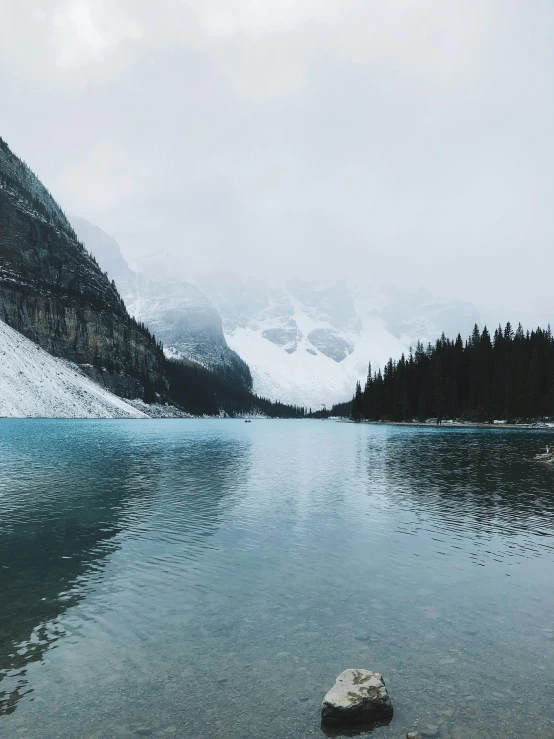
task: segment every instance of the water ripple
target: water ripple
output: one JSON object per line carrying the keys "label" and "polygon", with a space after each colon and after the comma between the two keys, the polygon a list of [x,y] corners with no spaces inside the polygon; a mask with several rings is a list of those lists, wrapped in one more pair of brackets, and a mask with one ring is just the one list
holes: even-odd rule
{"label": "water ripple", "polygon": [[[549,619],[554,602],[554,470],[531,462],[534,453],[550,441],[548,434],[505,430],[421,429],[308,422],[163,421],[7,421],[0,423],[0,715],[9,736],[80,736],[295,737],[321,737],[317,715],[321,697],[339,671],[350,665],[379,668],[387,677],[396,709],[394,723],[377,731],[378,736],[397,736],[412,726],[439,725],[442,739],[474,736],[553,737],[554,729],[554,632]],[[217,711],[209,697],[217,691]]]}

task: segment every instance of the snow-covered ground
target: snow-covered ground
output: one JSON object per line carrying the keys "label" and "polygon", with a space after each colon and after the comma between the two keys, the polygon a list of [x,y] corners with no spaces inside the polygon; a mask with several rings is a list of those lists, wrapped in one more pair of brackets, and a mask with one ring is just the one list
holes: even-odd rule
{"label": "snow-covered ground", "polygon": [[0,417],[87,418],[148,418],[147,414],[93,382],[74,365],[66,361],[52,356],[0,320]]}
{"label": "snow-covered ground", "polygon": [[150,418],[159,419],[166,419],[185,418],[190,419],[199,417],[183,411],[176,407],[168,404],[148,404],[139,399],[133,399],[126,402],[131,405],[136,409],[142,412]]}

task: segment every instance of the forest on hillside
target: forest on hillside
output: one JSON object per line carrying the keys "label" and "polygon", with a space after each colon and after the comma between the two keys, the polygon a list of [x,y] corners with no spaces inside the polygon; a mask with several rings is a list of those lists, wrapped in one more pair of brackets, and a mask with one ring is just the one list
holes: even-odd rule
{"label": "forest on hillside", "polygon": [[[272,418],[302,418],[307,416],[307,409],[262,398],[241,386],[238,380],[230,381],[228,371],[224,367],[208,369],[188,360],[166,359],[164,365],[164,372],[169,384],[168,396],[171,403],[192,414],[217,416],[223,413],[229,416],[255,415],[260,414]],[[152,387],[152,397],[145,398],[147,403],[155,400]]]}
{"label": "forest on hillside", "polygon": [[550,328],[525,332],[520,323],[516,331],[509,322],[503,330],[499,325],[492,338],[486,326],[481,332],[476,324],[471,335],[464,343],[460,335],[453,341],[442,335],[434,345],[429,344],[425,348],[419,341],[415,349],[394,362],[391,358],[382,371],[373,372],[370,365],[365,386],[357,384],[351,407],[351,417],[355,420],[423,421],[429,418],[490,422],[494,420],[516,421],[554,416],[554,338]]}

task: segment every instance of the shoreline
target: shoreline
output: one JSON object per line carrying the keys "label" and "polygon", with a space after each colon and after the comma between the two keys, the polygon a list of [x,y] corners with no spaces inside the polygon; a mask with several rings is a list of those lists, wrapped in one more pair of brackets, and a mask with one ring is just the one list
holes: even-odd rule
{"label": "shoreline", "polygon": [[554,431],[554,422],[509,423],[463,422],[458,422],[448,421],[441,424],[431,423],[416,421],[373,421],[367,420],[355,421],[346,419],[338,422],[358,424],[365,424],[381,426],[397,426],[418,427],[435,428],[439,429],[446,428],[455,428],[459,429],[468,428],[499,429],[507,429]]}
{"label": "shoreline", "polygon": [[323,420],[338,423],[383,426],[400,426],[420,428],[453,429],[499,429],[549,431],[554,431],[554,422],[510,423],[460,422],[444,422],[440,424],[415,421],[374,421],[366,420],[354,421],[350,419],[337,417],[323,418],[298,418],[255,416],[197,416],[181,411],[175,414],[158,415],[109,417],[97,416],[0,416],[0,421],[7,420],[60,420],[121,421],[180,420],[231,420],[253,421],[278,420],[317,421]]}

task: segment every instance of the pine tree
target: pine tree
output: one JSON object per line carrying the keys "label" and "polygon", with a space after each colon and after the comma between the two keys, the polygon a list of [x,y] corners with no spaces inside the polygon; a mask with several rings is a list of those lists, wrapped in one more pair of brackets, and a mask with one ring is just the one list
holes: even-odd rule
{"label": "pine tree", "polygon": [[371,362],[369,362],[368,367],[368,371],[365,385],[363,395],[363,404],[362,413],[364,418],[369,419],[371,418],[372,408],[371,410],[372,388],[373,380]]}
{"label": "pine tree", "polygon": [[440,358],[438,356],[435,361],[433,384],[434,410],[437,418],[437,422],[442,422],[444,411],[444,401],[442,383],[442,373],[441,371],[442,367]]}
{"label": "pine tree", "polygon": [[445,416],[490,422],[495,418],[510,420],[517,418],[531,418],[554,415],[554,339],[550,328],[524,332],[520,324],[515,332],[509,322],[504,329],[497,327],[492,340],[486,326],[481,333],[476,325],[465,345],[459,334],[453,343],[444,334],[432,345],[425,347],[418,341],[415,352],[410,351],[408,360],[403,354],[397,362],[390,359],[384,367],[384,372],[371,373],[370,367],[363,391],[357,389],[353,404],[353,414],[373,419],[406,420],[411,418],[414,410],[419,420],[425,420],[428,413],[434,412],[439,420]]}
{"label": "pine tree", "polygon": [[360,421],[363,415],[363,398],[361,386],[359,380],[356,385],[355,395],[354,395],[352,403],[352,419],[355,421]]}

